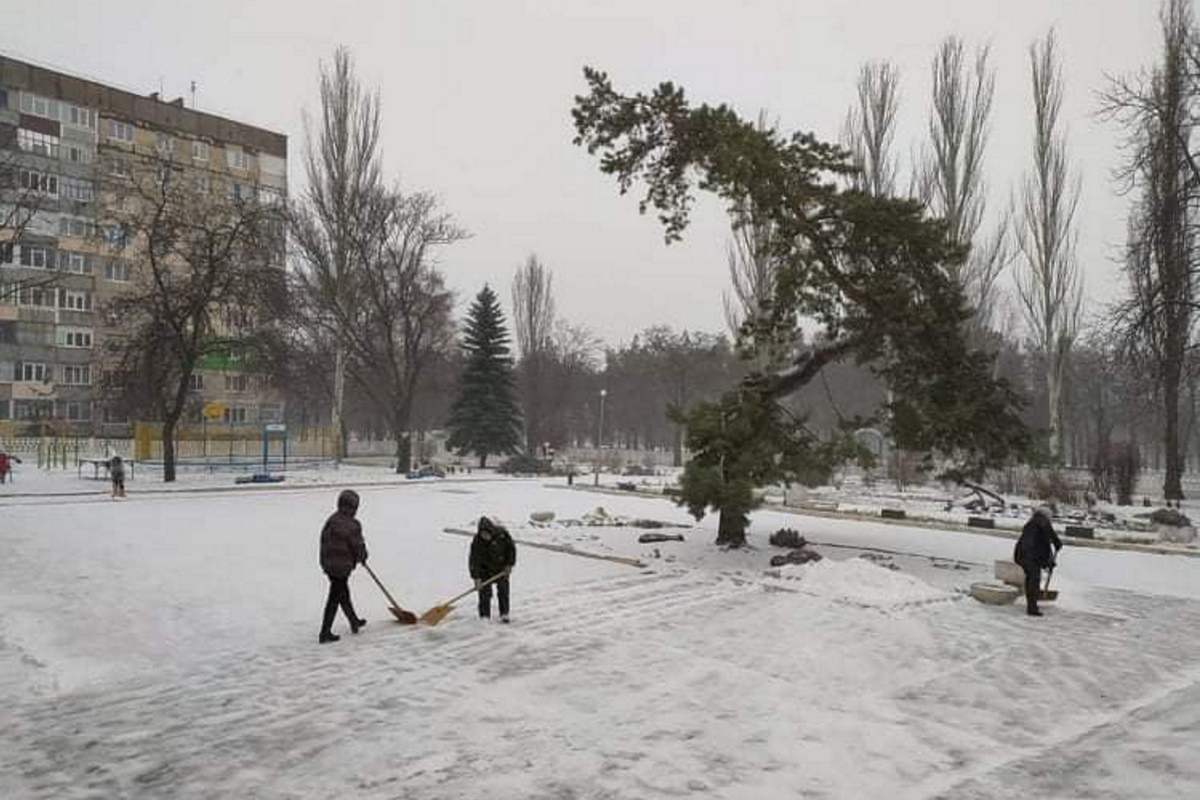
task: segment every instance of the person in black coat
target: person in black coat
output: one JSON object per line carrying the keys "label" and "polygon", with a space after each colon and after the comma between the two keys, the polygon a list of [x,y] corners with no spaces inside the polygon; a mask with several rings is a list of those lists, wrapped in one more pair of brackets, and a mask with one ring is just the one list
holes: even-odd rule
{"label": "person in black coat", "polygon": [[1053,566],[1057,553],[1062,547],[1062,543],[1052,526],[1050,509],[1043,506],[1035,510],[1034,514],[1024,526],[1021,535],[1014,548],[1014,561],[1023,567],[1025,574],[1025,591],[1027,603],[1027,613],[1032,616],[1041,616],[1038,606],[1040,587],[1041,569]]}
{"label": "person in black coat", "polygon": [[349,593],[348,579],[356,565],[367,561],[367,552],[361,524],[355,517],[359,504],[359,495],[351,490],[344,490],[338,496],[337,511],[328,518],[321,532],[320,553],[320,564],[329,581],[329,590],[324,611],[319,643],[336,642],[340,637],[332,633],[331,628],[339,605],[349,622],[352,633],[356,633],[367,622],[356,615]]}
{"label": "person in black coat", "polygon": [[503,577],[495,581],[501,622],[509,623],[509,576],[516,561],[515,545],[508,531],[501,525],[494,523],[484,515],[478,522],[477,533],[472,539],[469,557],[469,571],[478,588],[478,608],[480,618],[490,619],[492,585],[479,586],[483,582],[503,572]]}

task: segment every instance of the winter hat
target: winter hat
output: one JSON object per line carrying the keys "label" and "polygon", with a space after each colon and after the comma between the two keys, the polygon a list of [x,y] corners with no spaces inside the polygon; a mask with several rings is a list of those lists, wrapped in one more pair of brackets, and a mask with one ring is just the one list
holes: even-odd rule
{"label": "winter hat", "polygon": [[347,489],[342,491],[338,497],[337,504],[338,510],[351,514],[355,513],[359,505],[359,496],[355,491]]}
{"label": "winter hat", "polygon": [[495,533],[495,528],[491,520],[486,516],[481,516],[478,523],[477,533]]}
{"label": "winter hat", "polygon": [[1034,510],[1034,517],[1039,515],[1044,517],[1048,520],[1052,519],[1052,513],[1050,508],[1045,505],[1041,505]]}

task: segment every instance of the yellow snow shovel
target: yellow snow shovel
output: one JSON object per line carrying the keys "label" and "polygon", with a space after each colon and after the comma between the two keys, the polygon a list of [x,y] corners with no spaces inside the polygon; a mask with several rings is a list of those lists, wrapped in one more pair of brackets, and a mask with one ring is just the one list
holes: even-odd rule
{"label": "yellow snow shovel", "polygon": [[393,615],[397,622],[410,625],[417,623],[417,618],[415,614],[400,607],[389,592],[366,562],[364,561],[362,565],[386,597],[390,604],[389,610]]}
{"label": "yellow snow shovel", "polygon": [[447,601],[431,608],[422,614],[419,619],[420,623],[430,626],[435,626],[452,611],[455,602],[469,595],[509,574],[507,569],[476,585]]}

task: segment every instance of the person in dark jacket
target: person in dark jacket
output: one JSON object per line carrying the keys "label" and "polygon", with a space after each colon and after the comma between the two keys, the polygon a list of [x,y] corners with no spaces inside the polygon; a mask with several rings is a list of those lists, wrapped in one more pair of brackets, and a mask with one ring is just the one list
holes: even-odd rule
{"label": "person in dark jacket", "polygon": [[337,511],[328,518],[321,532],[320,553],[320,566],[327,576],[330,584],[319,639],[320,643],[339,641],[340,637],[333,634],[331,628],[339,605],[350,624],[351,632],[356,634],[367,621],[356,615],[350,597],[348,582],[349,576],[358,563],[366,563],[368,555],[360,523],[355,517],[359,504],[359,495],[351,490],[344,490],[338,496]]}
{"label": "person in dark jacket", "polygon": [[508,531],[501,525],[495,523],[483,515],[478,522],[477,533],[472,540],[469,557],[469,571],[478,588],[478,604],[479,616],[485,619],[490,618],[492,590],[492,584],[480,586],[483,582],[503,572],[503,577],[495,581],[501,622],[509,623],[509,577],[516,561],[515,545]]}
{"label": "person in dark jacket", "polygon": [[1025,574],[1025,591],[1027,603],[1027,613],[1032,616],[1042,616],[1037,606],[1041,587],[1040,582],[1042,569],[1052,566],[1058,552],[1062,547],[1062,543],[1052,526],[1050,509],[1043,506],[1036,509],[1033,515],[1023,528],[1022,533],[1014,548],[1014,561],[1023,567]]}
{"label": "person in dark jacket", "polygon": [[112,486],[112,498],[122,498],[126,496],[125,487],[125,470],[123,461],[120,456],[114,455],[109,462],[109,469]]}

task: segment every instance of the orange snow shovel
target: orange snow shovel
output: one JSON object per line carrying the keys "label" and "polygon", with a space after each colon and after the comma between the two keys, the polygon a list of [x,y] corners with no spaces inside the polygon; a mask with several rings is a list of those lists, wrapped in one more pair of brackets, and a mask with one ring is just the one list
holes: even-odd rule
{"label": "orange snow shovel", "polygon": [[419,619],[420,623],[430,626],[435,626],[453,610],[454,603],[469,595],[509,574],[509,570],[504,570],[496,575],[476,585],[447,601],[431,608],[422,614]]}
{"label": "orange snow shovel", "polygon": [[388,590],[384,586],[373,571],[364,560],[362,565],[386,597],[390,604],[389,610],[395,618],[397,622],[409,625],[417,623],[417,618],[414,613],[403,609],[398,605]]}

